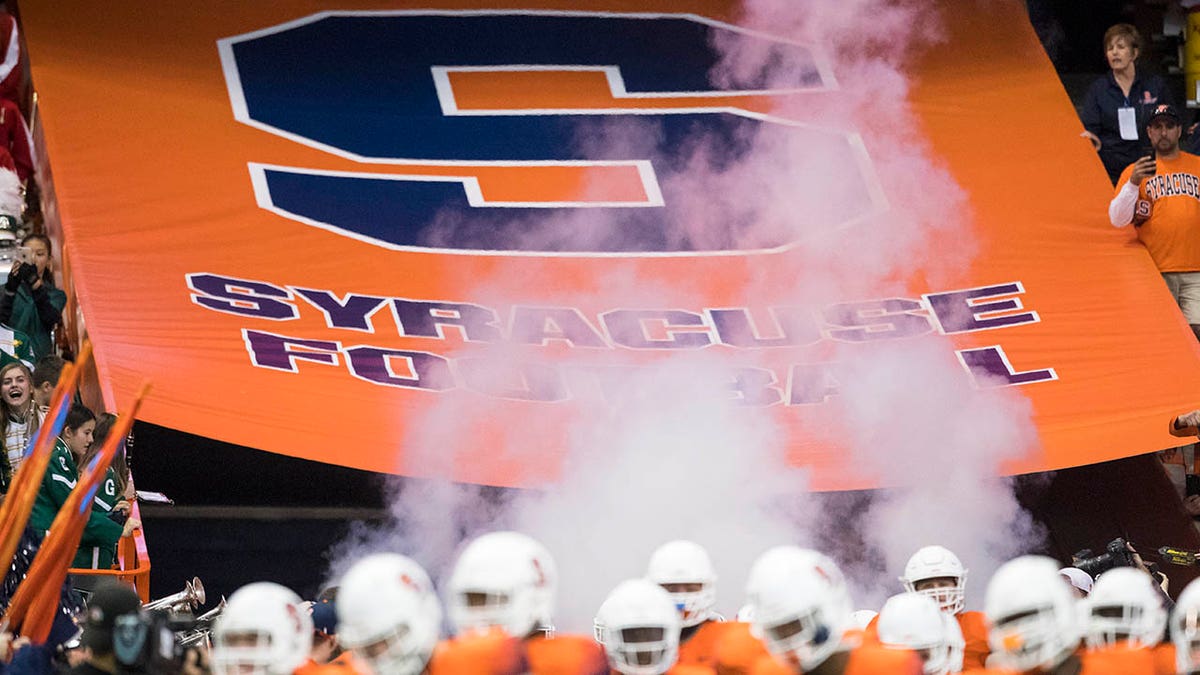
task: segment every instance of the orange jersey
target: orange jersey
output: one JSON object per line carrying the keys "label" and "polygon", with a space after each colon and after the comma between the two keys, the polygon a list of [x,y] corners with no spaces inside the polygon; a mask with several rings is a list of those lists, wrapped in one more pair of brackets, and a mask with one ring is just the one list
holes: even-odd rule
{"label": "orange jersey", "polygon": [[[1149,252],[1161,272],[1200,271],[1200,157],[1181,151],[1178,157],[1170,160],[1157,158],[1157,174],[1143,180],[1139,190],[1133,224],[1141,223],[1137,228],[1138,236]],[[1125,169],[1117,183],[1118,191],[1129,181],[1133,165]]]}
{"label": "orange jersey", "polygon": [[965,643],[963,663],[963,669],[984,668],[986,660],[990,653],[990,648],[988,642],[988,629],[986,619],[982,612],[974,611],[964,611],[956,615]]}
{"label": "orange jersey", "polygon": [[356,669],[352,663],[344,660],[340,661],[336,660],[326,664],[319,664],[310,659],[305,664],[293,671],[293,675],[357,675],[363,671]]}
{"label": "orange jersey", "polygon": [[1125,673],[1132,675],[1172,675],[1176,674],[1175,654],[1173,645],[1163,645],[1153,648],[1131,648],[1122,644],[1086,651],[1082,656],[1084,667],[1083,675],[1114,675]]}
{"label": "orange jersey", "polygon": [[608,663],[603,648],[590,637],[567,635],[560,635],[552,638],[538,637],[530,638],[524,641],[525,653],[530,675],[598,675],[608,673]]}
{"label": "orange jersey", "polygon": [[696,627],[685,640],[681,641],[679,648],[678,664],[685,665],[689,664],[712,665],[716,662],[716,646],[724,634],[728,623],[715,621],[706,621]]}
{"label": "orange jersey", "polygon": [[[923,662],[917,654],[909,650],[891,649],[874,645],[864,645],[850,651],[844,667],[838,675],[923,675]],[[803,671],[791,668],[779,660],[770,657],[757,660],[752,675],[800,675]]]}
{"label": "orange jersey", "polygon": [[767,650],[761,641],[751,635],[748,622],[727,622],[713,647],[714,669],[717,675],[749,675],[753,670],[757,661],[761,658],[769,658]]}
{"label": "orange jersey", "polygon": [[427,670],[430,675],[517,675],[528,671],[523,642],[497,630],[473,634],[443,641],[437,645]]}
{"label": "orange jersey", "polygon": [[[974,611],[964,611],[955,616],[959,624],[965,643],[963,662],[963,670],[984,669],[986,660],[990,653],[990,648],[988,642],[988,632],[986,619],[982,612]],[[863,632],[864,644],[878,643],[877,625],[878,615],[871,621]]]}

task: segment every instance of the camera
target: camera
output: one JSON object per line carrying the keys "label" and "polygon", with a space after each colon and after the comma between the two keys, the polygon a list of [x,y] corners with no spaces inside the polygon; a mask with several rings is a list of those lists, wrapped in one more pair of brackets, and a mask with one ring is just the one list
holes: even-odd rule
{"label": "camera", "polygon": [[1091,549],[1083,549],[1072,555],[1073,566],[1079,568],[1094,578],[1104,572],[1117,567],[1132,567],[1136,566],[1133,554],[1124,538],[1117,538],[1108,543],[1104,553],[1094,556]]}
{"label": "camera", "polygon": [[122,673],[156,675],[174,675],[181,672],[188,651],[196,648],[182,645],[176,636],[179,632],[192,630],[197,622],[189,615],[182,615],[160,610],[118,616],[114,624],[112,645],[113,653]]}

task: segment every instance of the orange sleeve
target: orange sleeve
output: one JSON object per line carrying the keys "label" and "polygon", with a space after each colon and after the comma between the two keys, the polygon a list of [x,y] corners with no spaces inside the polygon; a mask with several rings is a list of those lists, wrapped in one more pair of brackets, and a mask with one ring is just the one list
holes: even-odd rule
{"label": "orange sleeve", "polygon": [[729,622],[715,644],[713,649],[714,667],[717,675],[747,675],[753,672],[756,663],[760,658],[769,657],[764,645],[749,632],[749,624],[742,622]]}
{"label": "orange sleeve", "polygon": [[677,664],[689,664],[712,665],[715,661],[715,649],[729,623],[714,621],[707,621],[691,634],[689,638],[680,644]]}
{"label": "orange sleeve", "polygon": [[1155,671],[1157,675],[1173,675],[1177,672],[1176,653],[1174,644],[1169,643],[1163,643],[1154,648]]}
{"label": "orange sleeve", "polygon": [[603,648],[590,637],[567,635],[562,635],[551,638],[531,638],[525,642],[530,675],[607,675],[609,671],[607,660]]}
{"label": "orange sleeve", "polygon": [[522,642],[497,632],[443,641],[437,645],[427,670],[430,675],[457,675],[461,673],[477,673],[483,675],[516,675],[527,671]]}
{"label": "orange sleeve", "polygon": [[769,656],[762,656],[755,660],[751,667],[747,672],[751,675],[795,675],[795,673],[785,665],[768,655]]}
{"label": "orange sleeve", "polygon": [[990,647],[988,643],[988,631],[985,616],[980,612],[969,611],[960,613],[957,617],[965,642],[963,665],[964,670],[973,668],[984,669],[987,658],[990,654]]}
{"label": "orange sleeve", "polygon": [[845,675],[873,675],[879,673],[886,673],[898,675],[923,675],[923,661],[915,652],[905,649],[894,649],[871,645],[866,645],[854,650],[851,654],[850,659],[845,670]]}

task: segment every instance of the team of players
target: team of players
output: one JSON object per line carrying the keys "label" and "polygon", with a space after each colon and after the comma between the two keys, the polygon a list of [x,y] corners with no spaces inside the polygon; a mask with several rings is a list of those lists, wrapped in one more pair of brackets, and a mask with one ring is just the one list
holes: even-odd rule
{"label": "team of players", "polygon": [[1200,673],[1200,585],[1189,586],[1180,597],[1170,621],[1171,643],[1160,644],[1168,626],[1168,613],[1149,575],[1129,567],[1101,574],[1088,598],[1079,600],[1052,559],[1027,555],[1004,564],[988,583],[984,613],[963,611],[967,571],[953,553],[939,545],[922,548],[912,556],[901,579],[904,592],[889,599],[878,614],[854,611],[846,580],[834,562],[823,554],[793,546],[779,546],[762,554],[750,569],[745,604],[735,621],[725,621],[714,612],[716,575],[704,549],[688,541],[667,542],[652,555],[645,578],[628,580],[615,587],[596,613],[593,637],[555,635],[552,626],[557,574],[553,557],[539,542],[516,532],[493,532],[475,539],[463,550],[445,585],[445,612],[455,636],[439,642],[444,611],[427,573],[411,559],[394,553],[373,554],[357,562],[341,580],[337,603],[340,638],[348,657],[323,667],[307,662],[313,628],[298,596],[275,583],[251,584],[232,595],[214,632],[214,672],[280,675],[354,672],[378,675],[469,674],[780,675],[803,673],[814,675],[992,673],[1045,673],[1049,675]]}

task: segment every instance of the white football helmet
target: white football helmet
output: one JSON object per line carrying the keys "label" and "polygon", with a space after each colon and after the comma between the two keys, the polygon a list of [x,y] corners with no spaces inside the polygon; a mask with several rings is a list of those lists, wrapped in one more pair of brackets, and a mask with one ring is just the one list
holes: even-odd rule
{"label": "white football helmet", "polygon": [[[675,540],[662,545],[651,556],[645,578],[666,588],[671,595],[680,614],[683,627],[697,626],[712,617],[716,601],[716,585],[717,576],[707,553],[704,548],[693,542],[684,540]],[[700,584],[699,590],[674,590],[666,587],[677,584]]]}
{"label": "white football helmet", "polygon": [[311,650],[313,631],[312,620],[300,597],[285,587],[271,582],[256,582],[240,588],[229,597],[214,629],[212,667],[216,675],[288,675],[305,663]]}
{"label": "white football helmet", "polygon": [[1171,615],[1171,638],[1175,648],[1178,673],[1190,673],[1200,670],[1200,580],[1195,580],[1188,584],[1179,596]]}
{"label": "white football helmet", "polygon": [[793,546],[779,546],[764,552],[752,566],[747,584],[747,601],[753,607],[752,634],[761,639],[770,651],[779,658],[797,663],[805,672],[814,669],[842,647],[841,641],[845,633],[852,625],[852,603],[841,571],[829,558],[817,552]]}
{"label": "white football helmet", "polygon": [[670,669],[677,660],[681,623],[676,604],[666,590],[646,579],[634,579],[620,583],[607,597],[597,615],[597,621],[602,627],[603,642],[611,668],[624,675],[660,675]]}
{"label": "white football helmet", "polygon": [[523,638],[540,628],[544,630],[551,626],[557,579],[556,565],[548,550],[538,542],[525,535],[515,532],[502,531],[485,534],[475,539],[462,551],[447,582],[447,608],[456,634],[486,630],[493,627],[499,627],[515,638]]}
{"label": "white football helmet", "polygon": [[1119,567],[1105,572],[1095,581],[1091,592],[1084,602],[1087,612],[1085,639],[1089,648],[1097,648],[1125,641],[1131,647],[1153,647],[1161,641],[1167,622],[1167,612],[1151,578],[1145,573],[1135,568]]}
{"label": "white football helmet", "polygon": [[1000,667],[1022,671],[1037,668],[1049,669],[1057,666],[1074,652],[1082,636],[1079,610],[1073,593],[1067,582],[1058,572],[1058,566],[1054,560],[1041,556],[1023,556],[1005,563],[993,576],[988,586],[985,603],[985,613],[990,624],[988,638],[993,657]]}
{"label": "white football helmet", "polygon": [[963,669],[963,662],[965,654],[965,641],[960,624],[955,616],[942,612],[943,619],[947,636],[947,641],[950,648],[949,654],[948,673],[960,673]]}
{"label": "white football helmet", "polygon": [[860,630],[865,631],[878,615],[878,612],[866,609],[860,609],[853,612],[852,617],[852,626]]}
{"label": "white football helmet", "polygon": [[879,641],[883,646],[894,649],[909,649],[920,655],[924,663],[924,674],[929,675],[945,675],[949,672],[951,647],[945,621],[948,617],[930,597],[921,594],[909,592],[890,597],[880,611],[877,627]]}
{"label": "white football helmet", "polygon": [[367,556],[354,564],[341,580],[336,605],[339,623],[339,637],[343,645],[352,651],[357,659],[369,665],[374,673],[392,675],[416,675],[422,672],[438,640],[442,616],[441,608],[428,576],[422,567],[407,557],[392,553],[380,553]]}
{"label": "white football helmet", "polygon": [[[934,545],[921,548],[912,555],[906,565],[904,574],[900,579],[905,591],[921,593],[935,600],[943,611],[953,614],[957,614],[963,611],[967,571],[954,553],[944,547]],[[953,585],[948,587],[917,588],[918,585],[925,586],[920,582],[929,582],[936,579],[953,580]]]}

